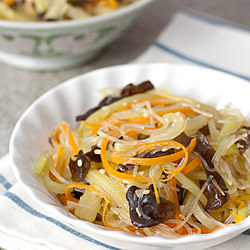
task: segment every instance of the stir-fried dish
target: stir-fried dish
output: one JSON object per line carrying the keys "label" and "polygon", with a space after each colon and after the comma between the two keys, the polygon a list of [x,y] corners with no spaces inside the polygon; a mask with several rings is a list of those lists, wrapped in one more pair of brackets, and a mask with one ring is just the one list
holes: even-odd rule
{"label": "stir-fried dish", "polygon": [[138,236],[161,236],[169,238],[175,238],[187,235],[209,233],[231,224],[239,223],[250,214],[250,123],[237,108],[230,104],[221,110],[216,109],[187,97],[175,95],[164,89],[155,89],[151,81],[146,81],[137,85],[130,84],[120,90],[116,89],[105,89],[101,92],[106,96],[97,106],[76,117],[80,125],[75,129],[71,129],[69,125],[65,122],[60,123],[54,130],[49,139],[51,146],[41,157],[34,168],[34,172],[42,178],[47,189],[56,195],[68,211],[81,219],[116,230],[120,230]]}
{"label": "stir-fried dish", "polygon": [[84,19],[93,16],[105,14],[111,12],[128,5],[132,3],[137,0],[0,0],[0,19],[10,20],[15,21],[52,21],[65,20]]}

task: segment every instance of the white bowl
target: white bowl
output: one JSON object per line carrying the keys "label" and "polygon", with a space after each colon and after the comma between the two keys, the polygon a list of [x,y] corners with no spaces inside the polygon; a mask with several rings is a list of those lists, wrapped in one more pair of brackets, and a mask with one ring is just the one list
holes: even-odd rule
{"label": "white bowl", "polygon": [[154,0],[139,0],[131,4],[108,14],[92,17],[82,20],[75,20],[48,22],[19,22],[0,20],[0,60],[13,66],[35,70],[55,70],[74,66],[88,61],[94,57],[107,45],[119,37],[122,33],[132,22],[139,15],[142,10]]}
{"label": "white bowl", "polygon": [[50,210],[53,214],[75,226],[78,230],[89,236],[94,238],[99,241],[123,249],[158,249],[161,247],[179,249],[200,249],[210,247],[216,245],[236,236],[250,227],[250,217],[246,218],[243,222],[235,225],[231,225],[209,234],[203,235],[193,235],[175,239],[170,239],[158,237],[136,237],[120,232],[107,230],[96,225],[78,219],[64,209],[62,207],[56,198],[48,192],[38,177],[34,175],[32,170],[35,163],[43,151],[49,147],[48,140],[52,130],[58,123],[64,120],[70,123],[72,127],[76,127],[75,117],[85,111],[89,108],[95,106],[100,98],[97,93],[98,89],[112,86],[121,87],[130,82],[138,83],[147,80],[151,80],[155,86],[167,89],[176,94],[185,95],[196,99],[204,103],[220,108],[226,104],[231,102],[240,109],[245,116],[250,116],[250,98],[249,100],[250,87],[249,83],[241,79],[220,72],[192,66],[173,65],[165,64],[143,64],[141,65],[126,65],[100,69],[74,78],[54,88],[46,93],[33,103],[23,115],[18,122],[12,134],[10,145],[10,154],[15,175],[32,198],[43,206]]}

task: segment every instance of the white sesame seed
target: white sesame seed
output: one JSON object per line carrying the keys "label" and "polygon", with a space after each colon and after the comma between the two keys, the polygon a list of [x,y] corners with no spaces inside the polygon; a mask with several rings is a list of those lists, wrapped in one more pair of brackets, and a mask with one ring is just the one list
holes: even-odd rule
{"label": "white sesame seed", "polygon": [[94,152],[94,154],[100,155],[101,154],[101,150],[99,149],[95,149]]}
{"label": "white sesame seed", "polygon": [[99,169],[99,172],[103,174],[105,174],[105,169]]}
{"label": "white sesame seed", "polygon": [[77,161],[77,165],[79,168],[82,167],[83,164],[82,159],[78,159]]}

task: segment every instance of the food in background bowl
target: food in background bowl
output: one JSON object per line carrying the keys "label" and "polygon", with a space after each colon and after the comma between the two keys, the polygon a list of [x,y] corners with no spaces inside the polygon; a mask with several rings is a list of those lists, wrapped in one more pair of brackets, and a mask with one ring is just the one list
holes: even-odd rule
{"label": "food in background bowl", "polygon": [[[81,64],[90,60],[97,56],[102,50],[106,46],[112,42],[117,38],[131,25],[135,18],[139,16],[143,9],[150,4],[154,0],[137,0],[132,3],[104,15],[96,15],[86,19],[64,20],[49,22],[41,22],[33,21],[25,22],[4,20],[0,18],[0,60],[8,64],[19,67],[37,70],[54,70],[71,67]],[[58,12],[53,9],[52,13],[58,13],[62,10],[58,8]],[[51,4],[58,1],[50,0]],[[66,4],[66,0],[61,0]],[[99,2],[100,6],[103,3]],[[5,14],[9,11],[4,11]]]}
{"label": "food in background bowl", "polygon": [[0,0],[0,19],[10,20],[15,21],[51,21],[66,20],[83,19],[91,17],[91,16],[100,15],[112,12],[129,4],[137,0],[52,0],[54,1],[48,0]]}
{"label": "food in background bowl", "polygon": [[34,168],[34,172],[43,178],[44,184],[48,190],[56,194],[67,210],[79,218],[116,230],[120,230],[138,236],[160,236],[170,238],[176,238],[188,235],[210,233],[228,225],[238,223],[249,215],[250,193],[249,185],[250,153],[249,149],[250,141],[249,129],[250,121],[244,118],[240,111],[231,105],[219,110],[184,96],[177,96],[164,89],[155,89],[151,81],[145,81],[138,85],[130,84],[121,89],[106,89],[103,93],[108,95],[95,107],[76,117],[80,124],[76,130],[70,130],[69,124],[62,122],[56,127],[49,139],[51,148],[44,153]]}

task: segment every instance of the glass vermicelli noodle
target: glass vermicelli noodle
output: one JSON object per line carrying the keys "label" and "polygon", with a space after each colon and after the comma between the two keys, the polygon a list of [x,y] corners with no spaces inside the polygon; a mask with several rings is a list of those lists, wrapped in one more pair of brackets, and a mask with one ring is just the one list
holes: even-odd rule
{"label": "glass vermicelli noodle", "polygon": [[0,0],[0,19],[8,20],[13,21],[28,21],[32,22],[41,21],[55,21],[66,20],[85,19],[93,16],[107,14],[128,5],[138,0]]}
{"label": "glass vermicelli noodle", "polygon": [[136,85],[130,84],[120,90],[109,89],[102,90],[103,95],[109,93],[97,106],[76,117],[78,125],[75,129],[70,128],[69,124],[62,122],[53,130],[49,139],[50,147],[40,158],[34,168],[34,172],[41,177],[46,188],[56,195],[65,208],[81,220],[88,221],[115,230],[119,230],[137,236],[160,236],[168,238],[176,238],[192,234],[204,234],[211,233],[225,226],[239,223],[249,215],[250,199],[250,123],[237,108],[230,104],[219,110],[187,97],[175,95],[164,89],[156,89],[149,80]]}

